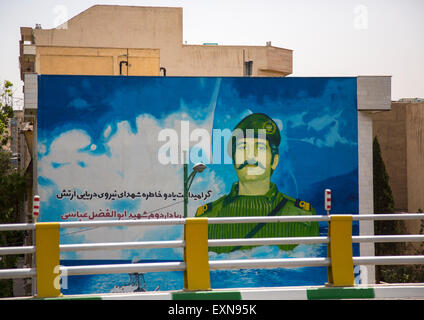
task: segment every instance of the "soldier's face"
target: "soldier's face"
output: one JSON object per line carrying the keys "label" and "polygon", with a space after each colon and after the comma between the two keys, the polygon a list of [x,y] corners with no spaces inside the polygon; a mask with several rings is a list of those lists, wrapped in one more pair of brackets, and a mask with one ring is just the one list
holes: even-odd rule
{"label": "soldier's face", "polygon": [[272,161],[272,156],[271,149],[267,140],[266,139],[250,138],[244,138],[242,139],[238,139],[236,143],[236,148],[234,156],[235,158],[235,169],[240,181],[244,181],[261,180],[265,178],[270,178],[271,174],[271,169],[275,170],[278,162],[278,155],[274,156],[274,161]]}

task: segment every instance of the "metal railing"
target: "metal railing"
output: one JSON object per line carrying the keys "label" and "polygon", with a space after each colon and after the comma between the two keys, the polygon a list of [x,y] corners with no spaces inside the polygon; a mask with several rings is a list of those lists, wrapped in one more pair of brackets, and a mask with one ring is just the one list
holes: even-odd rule
{"label": "metal railing", "polygon": [[[32,278],[36,277],[36,268],[19,268],[17,269],[0,269],[0,279],[9,279],[28,278]],[[35,254],[35,246],[22,246],[18,247],[15,246],[11,247],[0,247],[0,256],[9,255]],[[35,224],[29,223],[22,223],[18,224],[0,224],[0,232],[5,231],[30,231],[35,230]]]}
{"label": "metal railing", "polygon": [[[37,296],[56,296],[60,294],[60,287],[55,279],[61,274],[72,275],[184,271],[185,283],[188,290],[210,290],[209,271],[213,270],[232,269],[313,267],[322,266],[329,267],[329,283],[338,286],[353,285],[353,265],[385,265],[424,264],[424,255],[406,256],[367,256],[353,257],[352,252],[352,243],[409,242],[424,242],[424,235],[369,235],[352,236],[352,221],[374,220],[424,220],[424,214],[408,214],[337,215],[319,216],[291,216],[212,218],[204,219],[196,218],[129,221],[127,220],[113,221],[40,223],[30,224],[12,224],[0,225],[0,231],[25,230],[33,230],[36,234],[36,242],[34,246],[12,247],[0,247],[0,255],[12,255],[35,254],[36,264],[35,268],[4,269],[0,270],[0,279],[37,278]],[[68,228],[134,226],[158,226],[184,225],[185,240],[98,243],[82,244],[59,244],[59,229]],[[329,222],[329,236],[309,237],[232,239],[207,239],[207,224],[307,222]],[[168,262],[78,266],[59,266],[59,253],[63,252],[97,250],[150,249],[156,248],[183,248],[185,260],[181,262]],[[311,258],[255,259],[223,260],[208,260],[208,247],[237,246],[284,245],[288,244],[328,244],[328,256]],[[43,239],[47,241],[48,245],[39,245]],[[340,263],[343,259],[349,263]]]}

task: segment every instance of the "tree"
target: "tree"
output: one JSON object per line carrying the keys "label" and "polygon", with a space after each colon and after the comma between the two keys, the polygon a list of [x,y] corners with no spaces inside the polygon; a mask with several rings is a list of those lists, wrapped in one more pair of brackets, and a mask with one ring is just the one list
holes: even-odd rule
{"label": "tree", "polygon": [[[26,179],[23,174],[12,167],[10,161],[11,153],[3,151],[0,151],[0,224],[20,222],[18,211],[19,204],[23,199],[26,188]],[[9,246],[23,246],[24,233],[20,231],[8,231],[6,232],[0,232],[0,247]],[[13,281],[8,279],[6,280],[0,280],[0,297],[11,296],[13,295]],[[1,270],[4,268],[9,269],[16,268],[17,256],[13,255],[1,256],[0,265]]]}
{"label": "tree", "polygon": [[375,137],[373,143],[373,166],[374,208],[374,213],[394,213],[394,201],[391,188],[389,182],[389,177],[387,173],[384,161],[381,154],[381,149],[377,137]]}
{"label": "tree", "polygon": [[8,131],[10,119],[13,118],[13,92],[12,90],[13,86],[12,82],[5,80],[2,87],[0,90],[0,147],[4,147],[8,142],[10,140],[10,136]]}
{"label": "tree", "polygon": [[[390,188],[389,179],[381,152],[380,145],[376,136],[373,143],[373,159],[374,199],[374,214],[394,213],[394,201],[391,186]],[[376,278],[377,282],[382,281],[390,283],[416,282],[420,282],[424,280],[423,267],[406,266],[402,265],[399,266],[384,265],[376,267]],[[402,221],[396,220],[390,220],[386,221],[375,221],[374,226],[374,233],[377,235],[394,235],[404,233],[405,228]],[[400,255],[406,250],[406,243],[375,243],[375,256]]]}
{"label": "tree", "polygon": [[[12,83],[6,80],[1,88],[0,99],[0,224],[9,223],[14,223],[19,222],[19,204],[23,199],[26,188],[26,179],[23,173],[18,170],[11,165],[11,158],[12,154],[7,150],[6,146],[10,138],[9,129],[9,124],[10,120],[13,116],[13,110],[12,103],[13,99],[12,90]],[[11,232],[0,232],[0,247],[9,246],[19,246],[23,244],[23,232],[9,231]],[[12,280],[0,280],[0,296],[13,296],[13,284]],[[8,256],[0,256],[0,268],[16,268],[17,256]]]}

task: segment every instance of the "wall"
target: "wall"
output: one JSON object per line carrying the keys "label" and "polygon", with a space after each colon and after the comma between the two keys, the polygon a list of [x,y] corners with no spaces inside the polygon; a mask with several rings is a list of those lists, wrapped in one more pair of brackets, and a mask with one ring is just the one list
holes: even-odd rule
{"label": "wall", "polygon": [[[416,213],[419,209],[424,210],[424,153],[424,102],[418,103],[392,102],[392,111],[384,113],[378,113],[373,115],[374,135],[379,138],[382,154],[388,175],[394,198],[396,211]],[[409,220],[403,222],[405,234],[419,234],[422,224],[420,220]],[[420,248],[418,243],[411,243],[406,250],[406,254],[416,254],[415,250]]]}
{"label": "wall", "polygon": [[[372,114],[375,110],[386,111],[390,110],[391,88],[391,76],[357,76],[357,96],[358,118],[358,155],[359,177],[359,214],[374,214],[373,191],[373,144],[372,135],[373,129]],[[362,283],[375,283],[375,266],[360,266]],[[370,235],[374,234],[374,221],[360,221],[359,224],[360,235]],[[360,246],[360,252],[361,256],[374,256],[375,252],[373,243],[362,243]]]}
{"label": "wall", "polygon": [[49,46],[99,47],[132,48],[174,48],[182,45],[182,8],[119,6],[107,5],[95,5],[82,12],[68,21],[60,28],[47,30],[41,29],[34,29],[34,37],[36,45]]}
{"label": "wall", "polygon": [[[324,206],[324,189],[331,188],[334,199],[331,214],[357,214],[359,210],[358,159],[358,126],[355,77],[331,78],[187,77],[136,77],[40,75],[38,85],[38,137],[37,184],[41,201],[39,222],[174,218],[183,216],[183,167],[179,159],[184,145],[190,146],[189,171],[196,162],[206,163],[207,168],[196,177],[190,190],[188,216],[232,213],[232,191],[241,180],[240,174],[226,154],[228,140],[220,139],[222,148],[210,148],[218,145],[212,134],[212,129],[231,132],[239,122],[254,113],[265,113],[274,120],[255,120],[255,126],[266,129],[270,135],[280,134],[279,160],[273,173],[266,176],[275,188],[248,196],[234,197],[243,202],[235,215],[265,215],[273,210],[285,195],[287,200],[278,215],[327,215]],[[328,281],[327,267],[271,270],[223,271],[211,272],[212,288],[257,286],[321,285]],[[177,240],[183,238],[183,228],[179,226],[150,226],[141,228],[126,227],[103,229],[86,229],[76,233],[61,230],[61,243],[81,243],[125,241]],[[99,259],[101,263],[120,260],[127,263],[153,261],[181,261],[181,249],[147,249],[68,253],[61,254],[62,265],[83,264],[85,260]],[[243,247],[230,252],[210,251],[210,259],[317,257],[327,257],[327,245],[318,245]],[[279,224],[277,232],[272,224],[265,225],[254,237],[327,235],[328,223]],[[108,292],[129,282],[126,274],[101,276],[86,282],[70,279],[65,294],[73,294],[82,289],[86,292]],[[182,289],[183,283],[182,274],[147,273],[145,277],[150,291],[160,285],[161,290]],[[233,238],[247,230],[235,230],[218,230],[219,238]],[[161,156],[171,156],[176,151],[176,162],[160,162]],[[207,138],[200,139],[194,133],[207,133]],[[187,122],[188,134],[184,136],[183,121]],[[166,131],[176,134],[160,138]],[[354,245],[354,254],[359,255],[358,245]],[[220,203],[227,205],[218,213]]]}
{"label": "wall", "polygon": [[267,46],[263,47],[257,46],[210,46],[184,45],[182,48],[182,63],[179,69],[174,70],[175,73],[190,76],[244,76],[244,61],[253,61],[253,65],[252,76],[275,77],[280,77],[289,75],[292,71],[292,51],[284,49]]}
{"label": "wall", "polygon": [[408,206],[408,212],[417,212],[419,209],[424,210],[424,102],[419,103],[407,104],[406,123],[405,127],[407,139],[406,148],[407,174]]}
{"label": "wall", "polygon": [[[34,46],[41,47],[123,48],[141,48],[159,51],[160,61],[160,67],[165,67],[168,76],[243,76],[243,62],[253,60],[253,76],[285,76],[292,73],[292,50],[268,46],[225,46],[203,45],[183,45],[182,8],[117,6],[105,5],[96,5],[75,16],[63,25],[53,29],[41,29],[21,28],[21,68],[27,72],[33,72],[42,73],[39,68],[33,68],[35,50]],[[50,63],[52,67],[52,73],[59,74],[62,58],[54,57]],[[100,65],[109,64],[108,59],[102,55],[102,59],[96,59]],[[100,66],[95,69],[93,74],[99,74]],[[82,60],[79,56],[73,60]],[[103,74],[110,74],[110,69]],[[80,74],[88,74],[87,70]],[[24,44],[25,41],[33,44]],[[243,60],[243,51],[246,56]]]}
{"label": "wall", "polygon": [[419,208],[424,209],[424,187],[423,183],[424,179],[424,146],[423,148],[424,136],[423,126],[424,124],[424,103],[415,103],[393,102],[391,111],[384,113],[377,113],[373,115],[373,124],[374,126],[373,135],[378,137],[383,157],[389,177],[395,203],[395,208],[397,211],[410,212],[416,212]]}
{"label": "wall", "polygon": [[[93,6],[70,20],[64,25],[56,29],[44,30],[25,28],[23,38],[33,40],[33,46],[42,47],[52,46],[57,47],[67,47],[132,48],[136,47],[160,50],[160,67],[166,67],[168,76],[243,76],[243,62],[253,60],[253,76],[264,77],[279,77],[291,74],[292,70],[292,50],[267,46],[205,46],[183,45],[182,22],[182,8],[159,8],[108,6]],[[371,139],[367,135],[371,129],[369,115],[365,111],[390,109],[390,77],[358,77],[358,128],[361,132],[358,137],[358,151],[365,156],[360,158],[359,172],[360,182],[365,189],[360,188],[359,209],[360,213],[369,213],[372,209],[372,178],[369,172],[372,167],[370,143]],[[25,61],[30,64],[35,50],[23,44],[22,50],[29,54],[21,56],[21,61]],[[30,112],[33,106],[27,105],[25,113]]]}
{"label": "wall", "polygon": [[380,145],[383,160],[384,160],[387,172],[389,176],[389,182],[392,189],[395,205],[395,210],[400,211],[408,211],[408,196],[407,173],[407,149],[406,118],[406,105],[403,103],[392,103],[392,108],[390,112],[377,113],[373,115],[373,136],[378,138]]}
{"label": "wall", "polygon": [[[373,183],[372,142],[372,118],[370,113],[363,111],[358,111],[358,162],[359,172],[358,176],[359,198],[359,214],[370,214],[374,213],[373,196]],[[369,265],[371,266],[360,266],[362,283],[375,283],[375,266]],[[374,221],[359,221],[359,229],[360,235],[370,235],[374,234]],[[362,243],[360,246],[360,256],[374,256],[375,254],[374,245],[371,243]]]}
{"label": "wall", "polygon": [[[122,70],[122,75],[139,76],[159,76],[160,68],[160,57],[158,49],[128,49],[106,48],[58,47],[37,46],[37,68],[40,74],[90,75],[119,75]],[[126,64],[122,64],[120,69],[120,61],[127,61],[127,53],[129,57],[128,62],[129,66],[128,71]]]}

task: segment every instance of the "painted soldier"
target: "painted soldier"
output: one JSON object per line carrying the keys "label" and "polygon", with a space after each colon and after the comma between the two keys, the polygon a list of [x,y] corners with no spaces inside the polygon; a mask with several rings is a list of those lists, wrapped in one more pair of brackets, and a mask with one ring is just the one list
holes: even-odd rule
{"label": "painted soldier", "polygon": [[[278,191],[276,185],[270,181],[272,174],[277,167],[279,160],[279,146],[281,139],[279,130],[275,122],[265,114],[255,113],[244,118],[233,130],[232,141],[229,145],[235,171],[239,180],[233,184],[230,193],[211,203],[205,204],[197,209],[196,217],[239,217],[262,216],[315,215],[315,209],[307,202],[292,198]],[[286,237],[319,236],[318,222],[283,222],[285,223],[231,224],[209,224],[209,239],[253,238]],[[251,248],[252,247],[210,247],[210,251],[220,253]],[[279,249],[291,250],[297,245],[281,245]]]}

